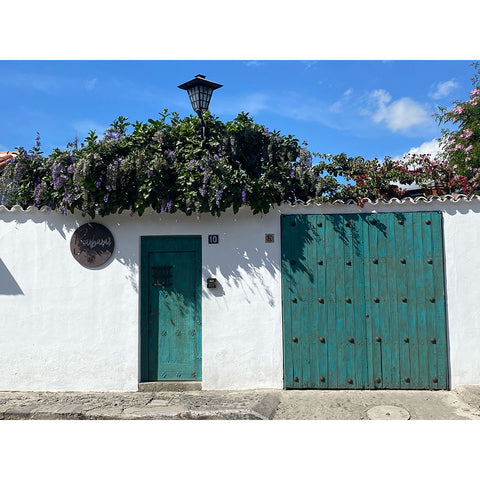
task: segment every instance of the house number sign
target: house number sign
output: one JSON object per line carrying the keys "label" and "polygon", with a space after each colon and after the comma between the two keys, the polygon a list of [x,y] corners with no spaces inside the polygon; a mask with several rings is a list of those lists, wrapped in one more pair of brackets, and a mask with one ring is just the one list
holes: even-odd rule
{"label": "house number sign", "polygon": [[102,265],[108,261],[112,254],[114,249],[114,238],[108,228],[98,223],[91,222],[83,225],[76,229],[71,239],[70,246],[71,252],[74,258],[84,267],[97,267]]}

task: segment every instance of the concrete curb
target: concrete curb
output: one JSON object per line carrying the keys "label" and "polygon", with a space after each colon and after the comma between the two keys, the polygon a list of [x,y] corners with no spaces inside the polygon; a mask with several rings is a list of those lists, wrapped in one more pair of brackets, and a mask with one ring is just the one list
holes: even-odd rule
{"label": "concrete curb", "polygon": [[205,402],[205,408],[186,405],[182,402],[171,405],[169,400],[152,398],[142,405],[116,405],[109,402],[97,405],[75,402],[52,402],[40,404],[28,400],[21,403],[9,402],[0,405],[0,420],[267,420],[272,419],[280,402],[280,392],[264,392],[259,399],[253,399],[253,403],[236,407],[236,400],[232,398],[231,407],[225,408],[218,408]]}
{"label": "concrete curb", "polygon": [[23,411],[19,409],[14,409],[1,415],[0,420],[268,420],[272,418],[266,417],[253,410],[221,410],[199,411],[184,411],[168,413],[167,412],[155,413],[149,413],[134,415],[126,415],[121,413],[116,415],[100,414],[93,415],[86,413],[69,412],[31,413]]}

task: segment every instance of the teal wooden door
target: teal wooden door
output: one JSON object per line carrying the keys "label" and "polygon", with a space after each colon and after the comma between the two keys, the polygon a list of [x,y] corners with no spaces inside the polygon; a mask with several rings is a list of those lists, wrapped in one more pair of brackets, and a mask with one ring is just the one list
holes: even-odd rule
{"label": "teal wooden door", "polygon": [[172,380],[178,381],[187,380],[201,380],[201,237],[184,236],[141,237],[141,381]]}
{"label": "teal wooden door", "polygon": [[290,215],[282,217],[282,296],[283,306],[285,388],[324,388],[369,389],[380,388],[403,389],[448,389],[448,372],[443,273],[443,242],[441,216],[440,212],[418,212],[400,214]]}

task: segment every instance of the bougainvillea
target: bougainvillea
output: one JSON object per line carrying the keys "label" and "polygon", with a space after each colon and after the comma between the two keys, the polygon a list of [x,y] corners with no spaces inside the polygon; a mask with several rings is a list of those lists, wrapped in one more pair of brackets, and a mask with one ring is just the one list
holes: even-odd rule
{"label": "bougainvillea", "polygon": [[[439,112],[436,116],[438,123],[446,126],[442,131],[441,144],[445,159],[454,171],[450,180],[453,189],[459,188],[463,193],[480,193],[480,71],[479,62],[472,63],[475,72],[471,79],[473,87],[469,94],[469,99],[465,101],[455,101],[450,109],[439,107]],[[447,128],[450,124],[453,128]]]}

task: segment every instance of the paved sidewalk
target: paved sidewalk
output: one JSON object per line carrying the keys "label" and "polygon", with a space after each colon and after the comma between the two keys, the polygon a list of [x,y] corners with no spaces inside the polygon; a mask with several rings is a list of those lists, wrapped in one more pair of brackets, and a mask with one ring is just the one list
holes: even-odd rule
{"label": "paved sidewalk", "polygon": [[117,393],[35,392],[0,392],[0,419],[36,419],[51,420],[55,419],[116,420],[139,420],[202,419],[256,419],[263,420],[272,418],[280,399],[280,390],[252,390],[248,391],[139,392]]}
{"label": "paved sidewalk", "polygon": [[428,391],[372,390],[367,391],[353,390],[349,391],[327,390],[310,390],[304,391],[296,390],[284,391],[281,395],[281,401],[273,419],[277,420],[302,419],[314,420],[318,419],[327,420],[461,420],[469,419],[480,420],[480,387],[469,386],[456,389],[452,391]]}
{"label": "paved sidewalk", "polygon": [[265,419],[284,420],[289,419],[366,420],[370,419],[455,420],[467,419],[480,420],[480,386],[464,386],[451,391],[351,391],[287,390],[210,391],[158,392],[103,393],[47,392],[0,392],[0,419],[41,419],[45,420],[62,419],[112,420],[229,419]]}

